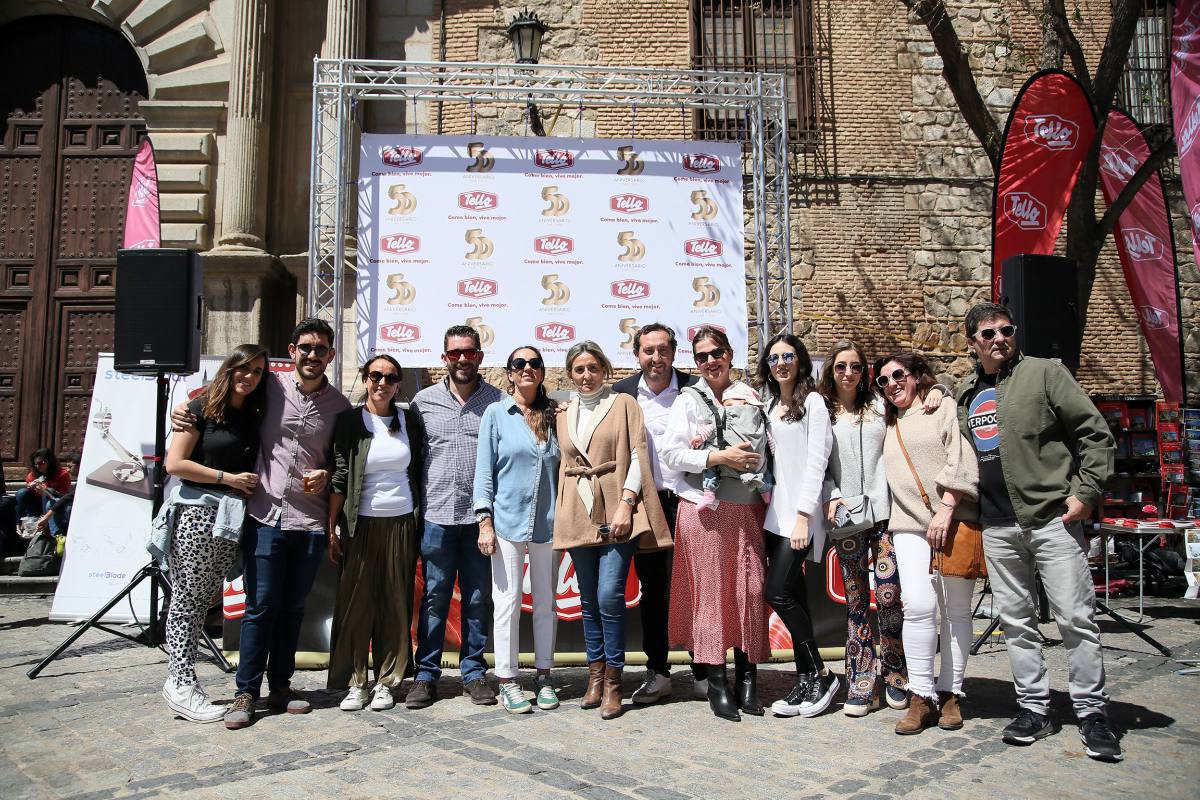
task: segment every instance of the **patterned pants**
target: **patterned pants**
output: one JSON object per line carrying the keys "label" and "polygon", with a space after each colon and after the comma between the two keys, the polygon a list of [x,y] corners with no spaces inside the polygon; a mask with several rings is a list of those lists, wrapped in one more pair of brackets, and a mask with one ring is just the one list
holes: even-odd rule
{"label": "patterned pants", "polygon": [[[902,640],[903,612],[897,563],[891,533],[881,526],[861,535],[842,539],[837,545],[847,603],[848,638],[846,648],[846,671],[849,698],[869,700],[873,695],[877,674],[886,685],[902,689],[907,685],[907,672]],[[869,557],[873,554],[879,638],[879,653],[877,657],[872,629],[868,617],[871,590]]]}
{"label": "patterned pants", "polygon": [[213,538],[212,529],[217,509],[209,506],[181,506],[177,515],[170,556],[171,600],[166,623],[166,645],[170,655],[169,675],[180,687],[196,683],[195,664],[199,634],[216,591],[220,588],[223,578],[238,556],[238,542]]}

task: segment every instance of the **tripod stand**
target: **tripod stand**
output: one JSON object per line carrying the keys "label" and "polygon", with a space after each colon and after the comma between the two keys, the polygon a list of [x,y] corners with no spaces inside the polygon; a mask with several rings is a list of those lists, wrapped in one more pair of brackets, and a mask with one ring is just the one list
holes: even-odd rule
{"label": "tripod stand", "polygon": [[[1035,597],[1037,606],[1039,623],[1045,624],[1051,620],[1048,598],[1041,580],[1040,575],[1035,575]],[[969,651],[970,655],[976,655],[1001,623],[998,613],[991,621],[988,626],[974,641]],[[974,610],[972,616],[977,613],[983,602],[983,592],[991,593],[990,581],[985,584]],[[1045,638],[1039,634],[1040,639],[1045,643]]]}
{"label": "tripod stand", "polygon": [[[26,673],[28,678],[35,679],[45,667],[57,658],[88,630],[95,628],[116,636],[151,647],[159,646],[159,597],[161,592],[165,606],[170,604],[171,586],[168,575],[152,560],[140,569],[128,584],[109,600],[90,618],[81,624],[48,655]],[[100,621],[113,607],[129,596],[143,580],[150,580],[150,616],[148,625],[141,635],[134,636],[107,626]],[[164,500],[166,419],[169,396],[167,375],[159,371],[156,375],[156,423],[153,468],[152,520],[158,513]],[[232,671],[232,667],[206,631],[201,628],[203,644],[210,650],[220,669],[227,673]]]}

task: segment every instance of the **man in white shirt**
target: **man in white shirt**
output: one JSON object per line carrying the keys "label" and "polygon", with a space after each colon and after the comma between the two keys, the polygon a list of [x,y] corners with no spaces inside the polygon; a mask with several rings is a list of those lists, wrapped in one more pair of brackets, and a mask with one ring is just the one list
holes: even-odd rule
{"label": "man in white shirt", "polygon": [[[696,382],[697,378],[672,367],[677,345],[674,330],[660,323],[651,323],[641,328],[634,336],[633,342],[641,372],[617,382],[612,389],[634,397],[642,409],[647,435],[647,444],[656,489],[673,535],[678,500],[674,490],[678,474],[662,462],[658,445],[665,433],[671,408],[682,388]],[[647,656],[647,670],[643,685],[633,693],[634,703],[649,704],[671,694],[670,669],[667,661],[669,646],[667,633],[671,567],[671,550],[636,553],[633,564],[641,583],[640,612],[644,652]],[[693,665],[693,672],[699,691],[704,691],[703,677]]]}

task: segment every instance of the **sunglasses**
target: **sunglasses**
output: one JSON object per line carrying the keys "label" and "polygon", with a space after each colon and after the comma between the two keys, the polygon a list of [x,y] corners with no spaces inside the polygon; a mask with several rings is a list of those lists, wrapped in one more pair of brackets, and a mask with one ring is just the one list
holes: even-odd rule
{"label": "sunglasses", "polygon": [[977,336],[986,341],[991,341],[998,333],[1006,338],[1010,338],[1016,333],[1016,325],[1008,324],[995,328],[986,328],[977,330]]}
{"label": "sunglasses", "polygon": [[468,360],[475,360],[481,356],[482,353],[479,349],[470,348],[466,349],[457,349],[446,351],[444,355],[449,361]]}
{"label": "sunglasses", "polygon": [[728,351],[724,348],[716,348],[710,351],[694,353],[694,359],[696,364],[701,365],[705,363],[710,359],[719,360],[725,357]]}
{"label": "sunglasses", "polygon": [[516,358],[512,359],[509,365],[509,370],[519,371],[525,369],[527,366],[535,370],[543,369],[544,365],[543,359],[539,357],[534,357],[529,359],[521,358]]}
{"label": "sunglasses", "polygon": [[796,355],[793,351],[780,354],[771,354],[767,356],[766,363],[770,366],[774,366],[781,362],[785,364],[790,364],[796,361]]}
{"label": "sunglasses", "polygon": [[331,348],[328,346],[319,344],[315,345],[306,343],[295,345],[297,350],[305,356],[314,355],[318,358],[323,358],[327,356]]}
{"label": "sunglasses", "polygon": [[401,379],[400,375],[393,373],[383,373],[379,371],[371,371],[364,376],[370,381],[377,384],[383,382],[389,385],[395,385],[400,383]]}
{"label": "sunglasses", "polygon": [[912,374],[902,369],[896,369],[890,375],[884,374],[880,374],[875,380],[876,385],[881,388],[885,388],[892,382],[899,383]]}
{"label": "sunglasses", "polygon": [[863,364],[856,362],[850,363],[842,362],[834,364],[834,370],[836,373],[843,374],[848,371],[854,374],[861,374],[864,368]]}

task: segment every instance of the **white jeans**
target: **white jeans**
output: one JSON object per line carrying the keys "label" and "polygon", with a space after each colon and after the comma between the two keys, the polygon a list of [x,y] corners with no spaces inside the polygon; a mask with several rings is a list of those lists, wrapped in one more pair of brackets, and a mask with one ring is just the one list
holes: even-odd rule
{"label": "white jeans", "polygon": [[[901,532],[892,533],[901,587],[901,602],[904,610],[903,643],[908,670],[909,691],[929,699],[936,699],[936,692],[951,692],[961,695],[967,657],[972,640],[971,603],[975,580],[929,573],[931,550],[923,532]],[[940,629],[942,648],[940,674],[935,687],[934,662],[938,648],[939,628],[935,623],[939,610],[941,614]]]}
{"label": "white jeans", "polygon": [[533,600],[533,628],[536,669],[547,669],[553,666],[557,617],[554,606],[556,568],[559,558],[551,543],[511,542],[496,536],[497,550],[492,555],[492,597],[494,608],[493,632],[495,659],[495,675],[499,678],[514,678],[518,675],[519,633],[523,587],[523,570],[526,552],[529,558],[528,580]]}

